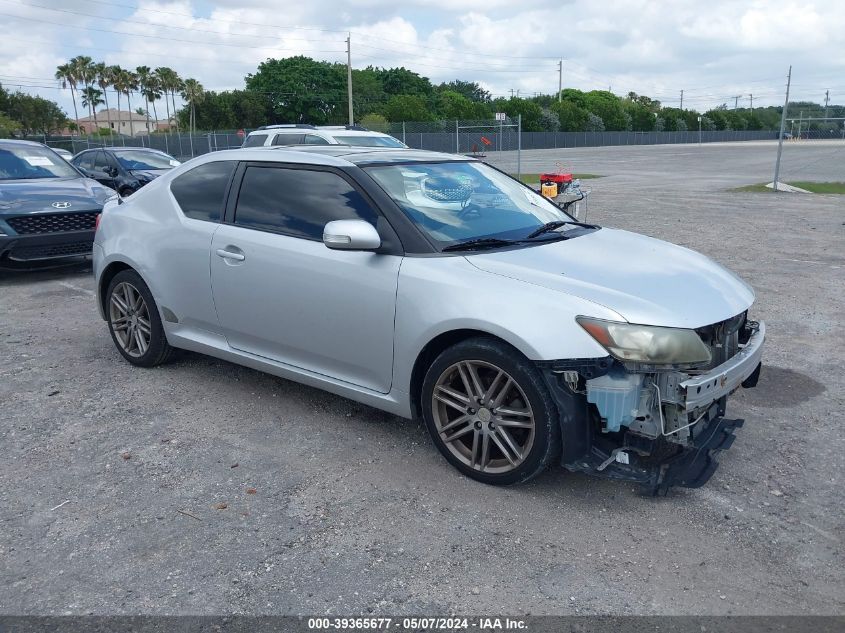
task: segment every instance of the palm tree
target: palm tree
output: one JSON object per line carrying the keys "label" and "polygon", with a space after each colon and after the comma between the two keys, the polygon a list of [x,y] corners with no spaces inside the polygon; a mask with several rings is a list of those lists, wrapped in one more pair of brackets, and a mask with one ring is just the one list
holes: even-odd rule
{"label": "palm tree", "polygon": [[99,62],[94,65],[96,83],[102,91],[105,102],[110,135],[113,135],[113,127],[107,93],[113,82],[112,67],[107,65],[103,62]]}
{"label": "palm tree", "polygon": [[[94,77],[93,68],[93,61],[91,57],[79,55],[70,60],[69,64],[71,65],[72,71],[78,84],[81,83],[88,89]],[[89,116],[93,116],[93,111],[89,110]]]}
{"label": "palm tree", "polygon": [[135,136],[135,129],[132,123],[132,102],[130,98],[133,92],[135,92],[138,88],[138,76],[130,70],[123,70],[123,92],[126,96],[126,109],[129,110],[129,136]]}
{"label": "palm tree", "polygon": [[58,66],[54,77],[59,80],[63,89],[69,87],[71,90],[76,124],[78,133],[79,127],[79,119],[75,93],[77,85],[76,78],[73,67],[71,63],[67,63]]}
{"label": "palm tree", "polygon": [[96,107],[104,103],[102,98],[103,92],[92,85],[89,85],[81,91],[82,99],[82,105],[89,107],[89,109],[93,114],[95,129],[99,132],[99,128],[97,118]]}
{"label": "palm tree", "polygon": [[111,80],[111,84],[115,89],[117,96],[117,98],[118,133],[121,134],[121,116],[120,101],[123,90],[123,85],[121,80],[122,76],[126,71],[122,69],[119,65],[111,65],[108,70]]}
{"label": "palm tree", "polygon": [[147,133],[150,134],[149,105],[150,84],[152,79],[152,72],[149,66],[138,66],[136,70],[140,92],[147,102],[147,118],[146,123]]}
{"label": "palm tree", "polygon": [[196,117],[195,106],[197,102],[201,101],[204,95],[204,88],[196,79],[191,78],[184,80],[184,86],[181,95],[190,105],[190,128],[194,133],[196,130]]}
{"label": "palm tree", "polygon": [[[168,130],[173,121],[171,117],[170,103],[168,96],[171,92],[175,93],[175,90],[179,88],[178,84],[180,81],[177,74],[170,67],[160,67],[155,69],[155,74],[158,79],[160,87],[163,93],[167,111]],[[173,112],[175,117],[175,100]]]}
{"label": "palm tree", "polygon": [[152,104],[154,119],[156,126],[158,125],[158,118],[157,114],[156,101],[161,98],[162,94],[161,89],[161,84],[159,78],[153,73],[148,77],[145,92],[144,90],[144,95],[148,102]]}

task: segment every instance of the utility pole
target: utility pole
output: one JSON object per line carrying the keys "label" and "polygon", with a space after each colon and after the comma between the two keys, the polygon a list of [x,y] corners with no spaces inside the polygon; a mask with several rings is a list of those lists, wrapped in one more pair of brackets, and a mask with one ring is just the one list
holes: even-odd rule
{"label": "utility pole", "polygon": [[563,61],[564,60],[560,59],[558,64],[559,76],[558,99],[560,103],[562,100],[562,73]]}
{"label": "utility pole", "polygon": [[825,95],[825,118],[829,117],[828,116],[829,95],[829,89],[827,89]]}
{"label": "utility pole", "polygon": [[512,88],[510,89],[511,99],[515,98],[514,97],[514,89]]}
{"label": "utility pole", "polygon": [[735,96],[735,105],[734,109],[735,111],[738,107],[738,98],[739,100],[740,96]]}
{"label": "utility pole", "polygon": [[778,181],[782,150],[785,124],[789,100],[789,93],[791,81],[791,64],[788,73],[785,102],[782,113],[778,143],[778,148],[774,175],[773,184],[773,192],[777,192],[778,188]]}
{"label": "utility pole", "polygon": [[348,33],[348,36],[346,40],[347,48],[347,81],[348,103],[348,110],[349,126],[354,125],[353,103],[352,80],[351,51],[351,33]]}
{"label": "utility pole", "polygon": [[751,113],[753,116],[753,94],[749,94],[750,100],[750,107]]}
{"label": "utility pole", "polygon": [[683,110],[683,103],[684,91],[683,88],[680,92],[680,110],[684,111]]}

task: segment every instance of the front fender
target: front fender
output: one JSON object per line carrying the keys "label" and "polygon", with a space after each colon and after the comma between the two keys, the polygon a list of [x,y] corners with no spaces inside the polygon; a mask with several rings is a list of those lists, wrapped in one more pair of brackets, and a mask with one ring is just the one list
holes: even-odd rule
{"label": "front fender", "polygon": [[575,316],[584,314],[612,320],[624,320],[616,312],[592,302],[510,278],[485,272],[473,266],[462,257],[406,257],[401,267],[397,295],[395,335],[394,385],[403,391],[410,392],[412,370],[418,356],[428,343],[441,334],[456,330],[476,330],[496,336],[513,346],[528,358],[535,361],[565,359],[606,357],[608,353],[576,323]]}

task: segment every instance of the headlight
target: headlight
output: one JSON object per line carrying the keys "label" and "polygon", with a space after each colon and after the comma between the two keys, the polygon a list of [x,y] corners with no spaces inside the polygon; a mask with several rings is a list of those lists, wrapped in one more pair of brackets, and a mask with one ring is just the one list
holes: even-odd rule
{"label": "headlight", "polygon": [[576,318],[577,322],[600,344],[607,349],[610,354],[621,361],[674,365],[679,364],[696,364],[710,362],[711,354],[694,330],[686,329],[639,325],[609,321],[580,316]]}

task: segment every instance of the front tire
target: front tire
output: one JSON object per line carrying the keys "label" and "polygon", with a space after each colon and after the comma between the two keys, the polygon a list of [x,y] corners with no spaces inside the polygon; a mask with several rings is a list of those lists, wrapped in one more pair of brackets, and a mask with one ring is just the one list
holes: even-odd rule
{"label": "front tire", "polygon": [[133,365],[145,367],[151,367],[167,362],[174,355],[174,349],[168,344],[156,304],[148,287],[139,275],[133,270],[120,271],[111,281],[106,292],[106,312],[110,334],[115,345],[123,357]]}
{"label": "front tire", "polygon": [[556,406],[537,368],[515,349],[495,339],[479,337],[461,342],[441,353],[430,367],[423,382],[421,400],[424,419],[435,445],[450,463],[467,476],[487,484],[506,485],[528,481],[546,469],[560,451],[560,431]]}

